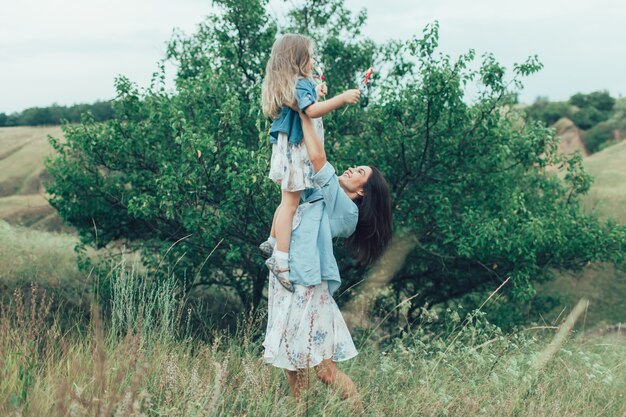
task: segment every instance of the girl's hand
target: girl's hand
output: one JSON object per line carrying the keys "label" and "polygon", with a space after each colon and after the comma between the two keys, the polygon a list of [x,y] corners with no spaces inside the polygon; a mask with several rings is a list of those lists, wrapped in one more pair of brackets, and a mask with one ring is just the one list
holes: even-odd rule
{"label": "girl's hand", "polygon": [[317,85],[315,88],[318,100],[319,99],[324,98],[327,94],[327,87],[326,83],[324,83]]}
{"label": "girl's hand", "polygon": [[360,98],[361,93],[359,89],[349,89],[351,90],[347,90],[343,93],[342,94],[342,98],[345,104],[356,104]]}

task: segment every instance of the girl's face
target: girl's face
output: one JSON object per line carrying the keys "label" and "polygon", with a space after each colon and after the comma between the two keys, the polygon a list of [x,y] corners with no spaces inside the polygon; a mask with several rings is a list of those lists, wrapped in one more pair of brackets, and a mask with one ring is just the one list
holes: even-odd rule
{"label": "girl's face", "polygon": [[315,65],[315,61],[314,59],[312,47],[309,51],[309,59],[305,67],[305,68],[307,75],[311,76],[313,74],[313,70]]}

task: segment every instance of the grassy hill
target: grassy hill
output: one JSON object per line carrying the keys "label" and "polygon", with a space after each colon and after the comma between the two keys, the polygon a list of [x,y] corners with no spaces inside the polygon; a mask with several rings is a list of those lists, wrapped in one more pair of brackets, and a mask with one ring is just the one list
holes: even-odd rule
{"label": "grassy hill", "polygon": [[[622,322],[626,322],[626,309],[623,300],[626,295],[626,272],[620,271],[610,265],[600,264],[588,267],[579,273],[561,273],[555,281],[540,286],[538,290],[544,295],[554,296],[560,299],[561,305],[550,313],[551,317],[557,316],[563,308],[571,307],[583,296],[589,298],[590,302],[587,318],[588,322],[593,324]],[[590,156],[584,160],[585,168],[594,176],[595,180],[588,195],[583,199],[583,205],[587,211],[596,213],[602,219],[614,218],[622,224],[626,223],[626,141],[622,141]]]}
{"label": "grassy hill", "polygon": [[626,141],[622,141],[599,152],[586,159],[584,163],[587,170],[595,177],[595,181],[591,188],[590,192],[584,201],[585,207],[590,211],[597,212],[602,218],[612,217],[618,220],[622,224],[626,223]]}
{"label": "grassy hill", "polygon": [[68,230],[63,224],[52,207],[48,204],[42,184],[45,174],[43,159],[53,151],[47,141],[47,134],[62,138],[62,132],[59,126],[48,127],[18,127],[0,128],[0,218],[10,223],[31,227],[36,229],[57,231]]}

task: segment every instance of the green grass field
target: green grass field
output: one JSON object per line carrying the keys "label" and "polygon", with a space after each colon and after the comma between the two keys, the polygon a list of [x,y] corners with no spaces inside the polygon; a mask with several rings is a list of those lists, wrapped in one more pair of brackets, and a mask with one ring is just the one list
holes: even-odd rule
{"label": "green grass field", "polygon": [[[558,296],[562,305],[551,312],[551,316],[557,316],[563,308],[568,308],[572,306],[582,297],[587,297],[590,301],[587,319],[590,324],[597,325],[612,323],[626,322],[626,309],[623,300],[626,295],[626,272],[617,270],[611,265],[602,264],[589,266],[579,273],[563,273],[558,275],[557,279],[549,283],[539,286],[538,291],[545,295]],[[626,223],[626,140],[594,154],[584,160],[585,167],[595,179],[589,193],[581,200],[586,211],[595,213],[602,219],[612,218],[623,224]]]}

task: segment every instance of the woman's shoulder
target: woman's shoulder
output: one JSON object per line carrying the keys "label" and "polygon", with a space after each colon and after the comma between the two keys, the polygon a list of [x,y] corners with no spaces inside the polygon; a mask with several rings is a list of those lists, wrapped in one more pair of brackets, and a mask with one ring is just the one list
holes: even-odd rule
{"label": "woman's shoulder", "polygon": [[324,165],[312,176],[313,181],[318,185],[322,187],[328,184],[332,180],[337,178],[336,171],[334,167],[330,162],[326,161]]}

